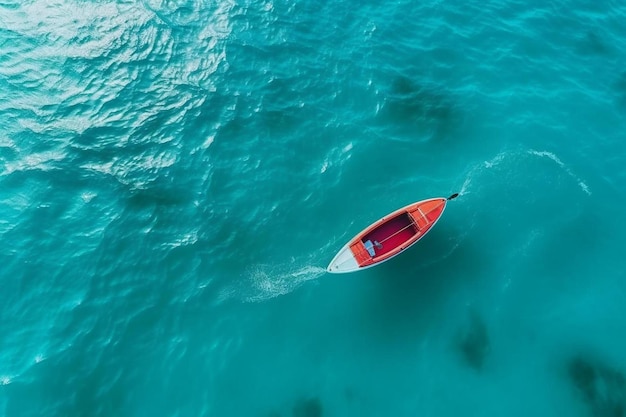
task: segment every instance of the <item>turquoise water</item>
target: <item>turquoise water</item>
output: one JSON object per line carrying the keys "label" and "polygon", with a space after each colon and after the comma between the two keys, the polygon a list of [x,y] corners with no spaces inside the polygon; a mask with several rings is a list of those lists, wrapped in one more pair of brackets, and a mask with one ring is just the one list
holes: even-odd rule
{"label": "turquoise water", "polygon": [[[0,416],[565,416],[623,416],[626,410],[626,276],[624,265],[626,184],[626,5],[616,1],[374,2],[290,1],[88,2],[70,1],[0,2],[0,335]],[[351,275],[326,275],[325,268],[339,248],[366,225],[408,202],[460,192],[435,228],[416,246],[384,265]]]}

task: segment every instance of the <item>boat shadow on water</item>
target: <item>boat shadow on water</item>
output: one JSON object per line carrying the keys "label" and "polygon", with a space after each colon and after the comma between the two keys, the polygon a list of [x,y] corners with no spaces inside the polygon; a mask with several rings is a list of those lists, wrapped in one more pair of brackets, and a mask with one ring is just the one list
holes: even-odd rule
{"label": "boat shadow on water", "polygon": [[487,326],[482,316],[476,308],[469,307],[466,320],[459,329],[458,333],[454,340],[455,346],[459,353],[461,358],[465,364],[476,371],[482,370],[490,350],[490,339]]}
{"label": "boat shadow on water", "polygon": [[310,397],[300,398],[294,403],[290,413],[284,414],[277,410],[274,410],[264,416],[265,417],[283,417],[281,416],[290,417],[322,417],[323,413],[323,405],[319,397],[314,396]]}
{"label": "boat shadow on water", "polygon": [[388,337],[391,329],[400,337],[404,338],[408,335],[418,337],[422,330],[441,315],[445,297],[461,284],[465,286],[479,278],[483,267],[488,262],[482,258],[481,253],[470,241],[452,237],[461,235],[442,226],[434,230],[416,245],[397,257],[379,266],[364,272],[376,281],[375,290],[371,295],[372,299],[366,304],[368,309],[366,313],[380,328],[372,328],[375,332],[379,331]]}
{"label": "boat shadow on water", "polygon": [[607,365],[601,361],[584,355],[576,355],[569,360],[566,367],[567,375],[576,393],[582,402],[586,404],[590,416],[605,417],[624,416],[626,412],[626,376],[616,368]]}
{"label": "boat shadow on water", "polygon": [[382,124],[386,126],[393,126],[393,132],[418,138],[427,141],[431,140],[439,141],[452,136],[462,121],[461,112],[452,94],[442,86],[431,83],[417,81],[411,78],[402,75],[394,78],[390,85],[385,93],[385,99],[379,112],[378,117]]}

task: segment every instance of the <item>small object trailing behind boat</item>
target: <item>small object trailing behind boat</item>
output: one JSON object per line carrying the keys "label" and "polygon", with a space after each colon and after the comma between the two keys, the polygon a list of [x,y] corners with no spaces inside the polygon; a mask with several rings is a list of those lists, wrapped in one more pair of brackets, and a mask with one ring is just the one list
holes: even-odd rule
{"label": "small object trailing behind boat", "polygon": [[435,198],[424,200],[410,204],[393,212],[367,227],[342,247],[327,267],[327,271],[331,273],[346,273],[369,268],[392,258],[420,240],[435,224],[441,216],[448,201],[458,197],[458,192],[447,198]]}

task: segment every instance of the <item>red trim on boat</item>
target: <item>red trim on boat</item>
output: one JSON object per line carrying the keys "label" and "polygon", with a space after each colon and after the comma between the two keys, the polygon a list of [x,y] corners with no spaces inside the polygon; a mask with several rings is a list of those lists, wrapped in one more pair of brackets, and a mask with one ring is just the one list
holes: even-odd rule
{"label": "red trim on boat", "polygon": [[[350,243],[350,248],[360,268],[384,261],[396,255],[416,242],[428,232],[441,215],[445,207],[447,201],[444,197],[418,202],[400,209],[371,225],[356,236]],[[373,257],[369,251],[374,253]],[[370,251],[366,246],[367,242]]]}

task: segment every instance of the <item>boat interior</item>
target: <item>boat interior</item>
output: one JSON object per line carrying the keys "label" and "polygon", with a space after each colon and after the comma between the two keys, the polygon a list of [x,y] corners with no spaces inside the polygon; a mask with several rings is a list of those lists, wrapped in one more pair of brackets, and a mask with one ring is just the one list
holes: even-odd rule
{"label": "boat interior", "polygon": [[384,255],[392,251],[415,236],[420,231],[410,215],[406,212],[400,214],[393,218],[385,222],[378,227],[363,236],[362,241],[370,255],[374,258]]}

